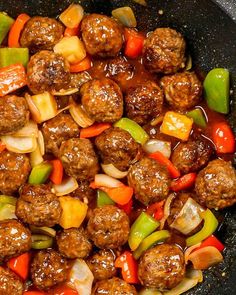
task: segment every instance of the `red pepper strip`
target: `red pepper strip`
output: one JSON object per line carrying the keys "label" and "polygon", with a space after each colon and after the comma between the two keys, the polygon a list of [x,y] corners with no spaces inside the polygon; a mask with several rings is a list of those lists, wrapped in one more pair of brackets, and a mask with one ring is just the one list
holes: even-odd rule
{"label": "red pepper strip", "polygon": [[164,205],[164,201],[160,201],[162,202],[158,202],[151,205],[147,207],[146,213],[153,217],[157,220],[158,220],[158,221],[162,219],[164,215],[164,211],[163,207]]}
{"label": "red pepper strip", "polygon": [[125,35],[126,43],[124,53],[127,57],[132,58],[136,58],[141,55],[143,47],[144,41],[144,36],[143,36],[135,31],[136,30],[129,29],[125,29]]}
{"label": "red pepper strip", "polygon": [[173,180],[170,187],[172,191],[176,192],[187,189],[193,186],[195,182],[197,175],[196,173],[189,173],[176,180]]}
{"label": "red pepper strip", "polygon": [[22,294],[24,295],[46,295],[46,293],[41,291],[27,291]]}
{"label": "red pepper strip", "polygon": [[15,21],[12,26],[9,33],[8,38],[8,46],[11,47],[20,47],[19,41],[21,32],[23,30],[24,26],[26,23],[30,18],[30,16],[26,14],[20,14]]}
{"label": "red pepper strip", "polygon": [[216,149],[217,153],[234,153],[235,149],[235,137],[232,130],[229,125],[225,122],[219,122],[221,123],[217,123],[212,126],[212,139],[216,147]]}
{"label": "red pepper strip", "polygon": [[70,67],[70,72],[72,73],[76,73],[84,71],[90,69],[92,65],[92,61],[91,60],[87,55],[83,60],[78,63],[75,64],[71,64]]}
{"label": "red pepper strip", "polygon": [[78,26],[74,28],[69,28],[67,27],[64,32],[64,37],[78,36],[80,27]]}
{"label": "red pepper strip", "polygon": [[161,164],[165,166],[168,170],[172,178],[176,178],[180,177],[180,173],[178,169],[174,166],[170,160],[161,153],[162,152],[157,151],[157,152],[151,154],[150,153],[148,157],[154,159]]}
{"label": "red pepper strip", "polygon": [[0,153],[6,149],[6,145],[2,142],[0,140]]}
{"label": "red pepper strip", "polygon": [[133,203],[133,199],[131,198],[129,202],[127,204],[123,205],[121,205],[117,204],[117,207],[123,210],[127,215],[131,215],[130,214],[132,210]]}
{"label": "red pepper strip", "polygon": [[124,205],[128,203],[131,199],[133,194],[133,188],[132,188],[128,186],[124,186],[120,187],[110,188],[104,187],[100,187],[101,190],[107,193],[110,198],[116,203],[120,205]]}
{"label": "red pepper strip", "polygon": [[17,257],[13,258],[11,258],[7,263],[9,268],[24,280],[26,280],[28,276],[29,271],[30,255],[29,253],[25,253]]}
{"label": "red pepper strip", "polygon": [[122,270],[122,276],[124,280],[128,283],[133,283],[131,284],[139,283],[138,276],[138,266],[137,262],[133,257],[132,253],[128,251],[126,251],[116,259],[115,263],[115,267],[123,269]]}
{"label": "red pepper strip", "polygon": [[51,163],[53,168],[52,167],[52,171],[49,177],[51,181],[55,184],[61,184],[63,177],[63,166],[61,160],[57,159],[53,160],[51,160],[50,163]]}
{"label": "red pepper strip", "polygon": [[225,246],[213,235],[211,235],[211,236],[204,240],[198,248],[194,249],[194,251],[198,250],[205,247],[212,246],[216,248],[221,252],[224,250]]}
{"label": "red pepper strip", "polygon": [[96,123],[91,126],[86,128],[81,129],[80,134],[80,138],[87,138],[94,137],[100,134],[107,129],[111,127],[111,124],[107,123]]}
{"label": "red pepper strip", "polygon": [[63,285],[55,288],[50,292],[49,293],[49,294],[56,295],[79,295],[77,291],[73,289],[66,285]]}
{"label": "red pepper strip", "polygon": [[9,93],[14,91],[26,85],[27,83],[27,77],[26,75],[24,66],[21,64],[14,64],[9,66],[1,68],[0,71],[0,97],[4,96]]}

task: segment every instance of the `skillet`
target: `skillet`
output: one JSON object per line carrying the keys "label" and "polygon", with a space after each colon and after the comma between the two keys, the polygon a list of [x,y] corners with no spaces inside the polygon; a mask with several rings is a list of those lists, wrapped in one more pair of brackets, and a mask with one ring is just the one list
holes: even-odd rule
{"label": "skillet", "polygon": [[[147,0],[148,5],[145,7],[136,4],[130,0],[83,0],[79,1],[67,0],[12,0],[10,1],[0,0],[0,11],[6,11],[10,16],[14,17],[23,12],[33,15],[51,16],[55,17],[72,2],[78,2],[84,7],[86,12],[96,12],[110,15],[112,9],[123,6],[130,6],[134,11],[138,21],[138,26],[140,30],[150,31],[158,27],[163,27],[167,26],[175,28],[183,34],[187,40],[188,48],[196,67],[205,72],[217,66],[228,68],[231,74],[231,84],[235,94],[232,94],[231,112],[228,118],[236,134],[236,4],[235,0],[180,0],[176,1],[170,0]],[[224,243],[226,247],[224,254],[224,262],[219,265],[204,272],[204,282],[188,292],[188,294],[195,295],[223,295],[236,294],[236,207],[228,209],[223,213],[223,220],[218,235]],[[163,15],[158,14],[159,9],[164,11]],[[236,154],[233,161],[236,166]]]}

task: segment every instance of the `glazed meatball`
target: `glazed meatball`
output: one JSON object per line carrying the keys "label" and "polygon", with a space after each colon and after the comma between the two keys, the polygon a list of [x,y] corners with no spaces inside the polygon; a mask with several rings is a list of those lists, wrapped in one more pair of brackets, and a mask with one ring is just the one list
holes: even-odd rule
{"label": "glazed meatball", "polygon": [[0,294],[3,295],[22,295],[24,290],[23,282],[21,280],[17,275],[8,269],[6,269],[2,267],[0,267]]}
{"label": "glazed meatball", "polygon": [[187,142],[180,143],[174,150],[172,154],[171,159],[172,163],[178,168],[181,173],[186,174],[190,172],[194,172],[199,170],[205,166],[209,161],[213,151],[211,146],[209,142],[205,139],[202,137],[195,140],[190,140]]}
{"label": "glazed meatball", "polygon": [[163,100],[163,91],[155,82],[151,81],[146,81],[139,86],[129,88],[125,97],[125,109],[128,117],[133,120],[137,122],[138,124],[142,125],[147,123],[160,114],[162,110]]}
{"label": "glazed meatball", "polygon": [[114,123],[122,117],[123,111],[123,98],[122,93],[119,86],[113,81],[107,78],[103,78],[99,79],[94,79],[82,85],[80,91],[82,98],[82,104],[89,117],[94,120],[98,122],[107,122]]}
{"label": "glazed meatball", "polygon": [[9,95],[2,98],[0,100],[0,135],[5,135],[14,133],[24,127],[29,120],[29,112],[27,103],[25,99],[26,98],[15,96],[17,95]]}
{"label": "glazed meatball", "polygon": [[113,127],[115,128],[110,128],[106,130],[97,137],[95,141],[96,146],[104,164],[113,164],[117,168],[123,171],[127,170],[131,164],[132,164],[140,158],[142,151],[141,145],[136,142],[128,132],[124,130],[117,127]]}
{"label": "glazed meatball", "polygon": [[141,257],[139,262],[138,271],[138,276],[141,284],[148,288],[156,288],[161,291],[167,289],[171,289],[178,285],[183,279],[185,274],[185,264],[183,252],[180,249],[180,248],[174,245],[165,244],[161,244],[154,247],[146,251]]}
{"label": "glazed meatball", "polygon": [[233,167],[231,163],[220,159],[217,159],[210,162],[207,167],[200,171],[197,177],[195,184],[195,189],[199,202],[209,208],[220,209],[231,206],[236,203],[236,171]]}
{"label": "glazed meatball", "polygon": [[59,149],[62,142],[71,138],[74,138],[79,137],[79,128],[78,126],[69,114],[65,114],[61,113],[55,117],[45,122],[42,127],[42,131],[44,139],[46,150],[47,152],[52,153],[57,157],[59,153]]}
{"label": "glazed meatball", "polygon": [[88,239],[86,231],[82,228],[68,228],[70,229],[65,229],[57,234],[56,238],[58,249],[62,256],[71,259],[79,258],[83,258],[87,257],[92,249],[92,245],[90,241]]}
{"label": "glazed meatball", "polygon": [[24,28],[21,35],[20,41],[21,47],[28,47],[31,53],[34,53],[40,50],[52,50],[55,44],[59,42],[59,40],[63,37],[63,33],[64,29],[61,23],[54,19],[46,17],[35,16],[29,19]]}
{"label": "glazed meatball", "polygon": [[195,73],[191,72],[184,72],[182,73],[178,73],[173,75],[165,76],[161,79],[161,85],[164,91],[165,98],[171,107],[175,110],[180,110],[182,111],[187,110],[195,106],[200,100],[202,92],[202,85]]}
{"label": "glazed meatball", "polygon": [[59,253],[52,249],[45,250],[41,250],[36,253],[31,264],[30,273],[31,271],[31,277],[35,287],[41,290],[46,290],[54,286],[67,280],[69,271],[69,265],[68,261],[59,254]]}
{"label": "glazed meatball", "polygon": [[111,205],[104,206],[94,209],[88,223],[87,229],[91,239],[98,248],[105,249],[114,249],[119,247],[123,245],[127,242],[130,228],[129,223],[129,219],[125,212],[115,206]]}
{"label": "glazed meatball", "polygon": [[11,220],[6,220],[8,219],[0,221],[0,263],[13,257],[18,256],[23,253],[29,251],[31,247],[31,234],[29,230],[25,227],[18,221],[13,219]]}
{"label": "glazed meatball", "polygon": [[0,153],[0,193],[7,195],[11,195],[18,191],[19,187],[26,182],[28,177],[31,170],[31,169],[30,163],[28,157],[24,154],[18,154],[5,150]]}
{"label": "glazed meatball", "polygon": [[35,94],[42,93],[46,91],[50,92],[57,91],[67,88],[70,82],[70,78],[69,65],[67,61],[60,55],[56,53],[49,51],[44,50],[37,53],[31,57],[29,62],[27,66],[28,86],[31,91]]}
{"label": "glazed meatball", "polygon": [[92,202],[96,199],[96,190],[90,188],[90,182],[86,180],[79,180],[77,181],[78,185],[78,188],[71,193],[70,196],[76,198],[80,199],[83,202],[88,204]]}
{"label": "glazed meatball", "polygon": [[53,192],[52,194],[51,186],[46,184],[37,185],[25,184],[20,190],[20,196],[17,201],[16,208],[16,216],[25,223],[37,226],[46,226],[51,227],[58,223],[61,215],[62,210],[57,196]]}
{"label": "glazed meatball", "polygon": [[138,162],[131,166],[128,172],[128,181],[129,185],[134,189],[135,198],[145,205],[152,204],[150,203],[158,202],[166,198],[169,192],[170,180],[168,172],[165,167],[159,164],[153,159],[148,158],[144,157]]}
{"label": "glazed meatball", "polygon": [[85,83],[91,80],[92,79],[89,73],[85,71],[78,73],[73,73],[70,75],[71,79],[69,86],[71,88],[78,88],[78,89]]}
{"label": "glazed meatball", "polygon": [[64,167],[65,171],[68,175],[80,180],[86,180],[93,179],[99,168],[98,165],[98,160],[94,150],[92,144],[89,139],[80,139],[74,138],[63,142],[61,145],[59,152],[59,155]]}
{"label": "glazed meatball", "polygon": [[103,280],[111,278],[115,276],[116,274],[115,262],[116,256],[112,250],[108,249],[107,250],[103,249],[105,250],[100,250],[87,259],[87,263],[94,276],[95,281],[96,280]]}
{"label": "glazed meatball", "polygon": [[116,21],[104,15],[96,14],[90,14],[85,17],[82,22],[81,26],[82,38],[86,48],[86,50],[90,55],[103,58],[108,57],[113,57],[117,55],[121,49],[123,42],[123,35],[120,27]]}
{"label": "glazed meatball", "polygon": [[100,295],[104,294],[109,295],[136,295],[138,294],[134,286],[129,284],[120,278],[114,277],[108,280],[104,280],[97,282],[92,292],[92,295]]}
{"label": "glazed meatball", "polygon": [[176,72],[180,69],[184,67],[185,59],[185,48],[186,46],[185,41],[181,34],[173,29],[169,28],[158,28],[148,36],[144,44],[143,55],[143,62],[146,68],[150,71],[156,73],[170,74]]}

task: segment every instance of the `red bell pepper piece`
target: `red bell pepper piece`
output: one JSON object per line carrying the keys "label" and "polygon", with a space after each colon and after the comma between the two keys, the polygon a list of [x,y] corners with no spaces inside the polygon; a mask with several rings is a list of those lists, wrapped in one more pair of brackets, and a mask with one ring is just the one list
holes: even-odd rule
{"label": "red bell pepper piece", "polygon": [[141,55],[143,47],[144,41],[144,36],[143,36],[136,31],[131,29],[125,29],[125,35],[126,43],[124,53],[127,57],[132,58],[136,58]]}
{"label": "red bell pepper piece", "polygon": [[65,37],[78,36],[79,32],[80,26],[78,26],[74,28],[69,28],[67,27],[64,32],[64,35]]}
{"label": "red bell pepper piece", "polygon": [[176,180],[173,180],[170,187],[172,191],[176,192],[187,189],[193,186],[195,182],[197,175],[196,173],[189,173]]}
{"label": "red bell pepper piece", "polygon": [[139,283],[138,276],[138,266],[137,262],[130,251],[126,251],[116,259],[115,263],[115,267],[123,269],[122,270],[122,276],[124,280],[128,283],[133,283],[131,284]]}
{"label": "red bell pepper piece", "polygon": [[51,163],[53,168],[51,173],[49,177],[51,181],[55,184],[61,184],[63,177],[63,166],[61,160],[57,159],[53,160],[51,160],[50,163]]}
{"label": "red bell pepper piece", "polygon": [[0,153],[6,149],[6,145],[2,142],[0,140]]}
{"label": "red bell pepper piece", "polygon": [[24,13],[19,15],[13,24],[10,30],[8,37],[8,46],[11,47],[20,47],[19,41],[21,32],[23,30],[24,26],[26,23],[30,18],[30,16]]}
{"label": "red bell pepper piece", "polygon": [[30,259],[30,255],[28,252],[14,258],[11,258],[7,263],[9,268],[24,280],[26,280],[28,276],[29,270]]}
{"label": "red bell pepper piece", "polygon": [[198,250],[205,247],[212,246],[216,248],[221,252],[224,250],[225,246],[213,235],[211,235],[211,236],[204,240],[198,248],[194,249],[194,251]]}
{"label": "red bell pepper piece", "polygon": [[221,123],[217,123],[212,126],[212,139],[216,147],[216,149],[217,153],[234,153],[235,149],[235,137],[232,130],[229,125],[225,122],[219,122]]}
{"label": "red bell pepper piece", "polygon": [[50,292],[49,293],[49,294],[54,295],[79,295],[77,291],[73,289],[66,285],[62,285],[60,286],[59,286],[55,288],[52,288],[54,289]]}
{"label": "red bell pepper piece", "polygon": [[176,178],[180,177],[180,173],[178,169],[174,166],[170,160],[161,153],[162,152],[157,151],[157,152],[149,154],[149,156],[147,157],[154,159],[159,163],[165,166],[169,172],[169,173],[172,178]]}
{"label": "red bell pepper piece", "polygon": [[151,205],[147,207],[146,212],[148,214],[153,217],[157,220],[158,220],[158,221],[162,219],[164,215],[164,211],[163,207],[164,205],[164,201],[160,201],[162,202],[158,202]]}
{"label": "red bell pepper piece", "polygon": [[83,60],[75,64],[71,64],[70,67],[70,72],[72,73],[76,73],[84,71],[90,69],[92,65],[92,61],[91,60],[87,55]]}
{"label": "red bell pepper piece", "polygon": [[133,204],[133,199],[131,198],[129,202],[127,204],[121,205],[117,204],[117,207],[123,210],[128,215],[131,213]]}
{"label": "red bell pepper piece", "polygon": [[[110,198],[116,203],[120,205],[124,205],[128,203],[131,199],[133,194],[133,188],[123,185],[125,186],[119,187],[110,188],[106,187],[100,187],[100,189],[107,193]],[[91,188],[91,183],[90,186]]]}
{"label": "red bell pepper piece", "polygon": [[80,138],[87,138],[94,137],[100,134],[107,129],[111,127],[111,124],[107,123],[96,123],[91,126],[86,128],[81,129],[80,134]]}
{"label": "red bell pepper piece", "polygon": [[24,295],[46,295],[47,293],[40,291],[27,291],[22,294]]}

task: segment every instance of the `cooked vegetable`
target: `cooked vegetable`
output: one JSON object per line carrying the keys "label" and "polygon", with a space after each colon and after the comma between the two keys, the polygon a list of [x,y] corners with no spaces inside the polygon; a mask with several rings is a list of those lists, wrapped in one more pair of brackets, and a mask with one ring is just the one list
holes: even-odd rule
{"label": "cooked vegetable", "polygon": [[77,88],[69,88],[67,89],[61,89],[58,91],[53,91],[52,94],[58,96],[65,96],[69,95],[67,96],[74,94],[78,92],[80,90]]}
{"label": "cooked vegetable", "polygon": [[38,165],[33,167],[29,176],[28,182],[31,184],[42,184],[46,182],[49,177],[52,170],[52,164],[48,162],[44,162]]}
{"label": "cooked vegetable", "polygon": [[64,32],[64,36],[66,37],[77,36],[79,35],[79,32],[80,26],[76,26],[78,27],[72,28],[67,27]]}
{"label": "cooked vegetable", "polygon": [[107,193],[110,198],[116,203],[120,205],[124,205],[128,203],[131,199],[133,194],[133,188],[123,185],[125,186],[119,187],[115,187],[111,188],[107,187],[101,187],[100,189]]}
{"label": "cooked vegetable", "polygon": [[14,137],[38,137],[38,131],[39,133],[38,127],[36,123],[34,121],[30,120],[31,121],[27,122],[25,126],[13,134]]}
{"label": "cooked vegetable", "polygon": [[44,138],[42,133],[39,129],[38,134],[38,144],[41,155],[44,155],[45,153],[45,147]]}
{"label": "cooked vegetable", "polygon": [[171,190],[175,192],[176,192],[187,189],[191,188],[194,185],[197,175],[196,173],[189,173],[176,180],[173,180],[171,184]]}
{"label": "cooked vegetable", "polygon": [[77,291],[73,288],[73,289],[68,286],[67,284],[62,284],[64,285],[60,285],[54,288],[53,289],[53,295],[79,295]]}
{"label": "cooked vegetable", "polygon": [[30,153],[36,150],[37,146],[37,141],[35,137],[16,137],[12,136],[8,135],[10,136],[2,136],[1,138],[2,142],[6,145],[6,148],[10,151],[17,153]]}
{"label": "cooked vegetable", "polygon": [[129,171],[121,171],[118,169],[112,164],[101,164],[101,166],[104,172],[109,176],[119,179],[121,179],[127,176],[128,172]]}
{"label": "cooked vegetable", "polygon": [[131,213],[133,205],[133,200],[132,197],[128,203],[123,205],[117,204],[117,207],[123,210],[128,215]]}
{"label": "cooked vegetable", "polygon": [[84,11],[82,6],[78,4],[71,4],[68,8],[61,13],[59,17],[60,21],[67,27],[72,29],[78,27],[84,15]]}
{"label": "cooked vegetable", "polygon": [[141,5],[146,6],[147,5],[146,0],[132,0],[135,2]]}
{"label": "cooked vegetable", "polygon": [[79,62],[75,64],[71,64],[70,67],[70,72],[72,73],[76,73],[80,72],[85,71],[91,68],[92,64],[92,61],[91,60],[87,55],[84,59]]}
{"label": "cooked vegetable", "polygon": [[163,207],[164,205],[164,201],[160,201],[162,202],[159,202],[152,204],[151,205],[147,207],[146,212],[148,214],[153,217],[157,220],[160,221],[164,216],[164,211]]}
{"label": "cooked vegetable", "polygon": [[80,134],[80,138],[88,138],[97,136],[107,129],[111,127],[111,124],[107,123],[96,123],[91,126],[86,128],[81,129]]}
{"label": "cooked vegetable", "polygon": [[71,104],[69,111],[71,115],[74,120],[80,127],[85,128],[91,126],[94,122],[94,120],[90,119],[86,112],[84,110],[81,105]]}
{"label": "cooked vegetable", "polygon": [[129,57],[130,58],[136,58],[142,54],[144,39],[143,35],[142,35],[136,31],[131,29],[125,29],[125,38],[126,42],[124,52],[125,56]]}
{"label": "cooked vegetable", "polygon": [[31,248],[34,249],[39,250],[49,248],[53,245],[53,238],[48,236],[49,235],[38,235],[34,234],[33,236],[32,234],[32,243]]}
{"label": "cooked vegetable", "polygon": [[138,275],[138,265],[131,252],[130,251],[126,251],[118,257],[115,262],[115,267],[117,268],[121,268],[121,272],[123,280],[131,284],[135,284],[139,282]]}
{"label": "cooked vegetable", "polygon": [[30,16],[26,14],[23,13],[18,16],[14,23],[11,27],[8,37],[8,46],[16,48],[16,47],[20,47],[19,41],[21,32],[23,30],[24,26],[26,23],[30,18]]}
{"label": "cooked vegetable", "polygon": [[14,22],[14,19],[13,19],[6,14],[7,13],[1,12],[0,13],[0,45],[4,39],[7,35],[7,34],[9,31],[11,27]]}
{"label": "cooked vegetable", "polygon": [[0,195],[0,206],[3,204],[7,204],[16,205],[17,200],[18,199],[12,196]]}
{"label": "cooked vegetable", "polygon": [[78,188],[78,184],[76,180],[72,177],[70,177],[65,179],[59,184],[54,184],[53,187],[55,194],[58,196],[68,195],[69,194]]}
{"label": "cooked vegetable", "polygon": [[197,108],[193,110],[186,113],[186,115],[190,118],[192,118],[194,123],[199,126],[203,128],[205,128],[207,124],[205,117],[201,109]]}
{"label": "cooked vegetable", "polygon": [[216,147],[217,154],[218,153],[234,153],[235,149],[235,137],[233,132],[229,125],[225,122],[221,122],[213,124],[212,129],[212,139]]}
{"label": "cooked vegetable", "polygon": [[114,205],[115,203],[106,193],[101,190],[97,190],[97,207],[101,207],[105,205]]}
{"label": "cooked vegetable", "polygon": [[28,276],[29,272],[30,260],[30,254],[27,252],[17,257],[12,258],[7,262],[7,266],[20,277],[24,280],[26,280]]}
{"label": "cooked vegetable", "polygon": [[199,247],[200,248],[206,247],[208,246],[212,246],[216,248],[221,252],[224,250],[225,246],[213,235],[211,235],[211,236],[204,240]]}
{"label": "cooked vegetable", "polygon": [[62,183],[63,175],[63,167],[62,163],[60,159],[54,159],[56,160],[51,160],[50,162],[52,165],[52,169],[51,173],[49,177],[52,182],[57,185],[60,185]]}
{"label": "cooked vegetable", "polygon": [[6,149],[6,145],[0,140],[0,153]]}
{"label": "cooked vegetable", "polygon": [[122,23],[124,26],[129,27],[135,27],[137,26],[137,22],[133,11],[130,7],[122,7],[112,10],[112,16]]}
{"label": "cooked vegetable", "polygon": [[95,181],[91,183],[90,186],[91,187],[94,189],[102,187],[113,188],[120,187],[124,187],[125,185],[120,181],[110,176],[103,174],[96,174],[94,180]]}
{"label": "cooked vegetable", "polygon": [[161,152],[166,158],[170,158],[171,152],[171,144],[170,142],[154,139],[150,139],[145,143],[143,147],[146,152],[150,154],[150,153]]}
{"label": "cooked vegetable", "polygon": [[14,64],[18,63],[24,65],[22,66],[26,67],[29,60],[29,52],[28,48],[0,48],[0,67],[5,67]]}
{"label": "cooked vegetable", "polygon": [[44,162],[44,160],[40,151],[39,145],[37,145],[36,149],[30,153],[30,161],[31,167],[34,167]]}
{"label": "cooked vegetable", "polygon": [[169,195],[165,202],[164,209],[164,215],[162,219],[160,221],[160,229],[163,229],[166,221],[170,214],[170,206],[172,202],[175,197],[175,193],[174,195],[173,193]]}
{"label": "cooked vegetable", "polygon": [[187,57],[185,69],[187,71],[191,70],[193,65],[192,64],[192,59],[191,55],[188,55]]}
{"label": "cooked vegetable", "polygon": [[10,204],[6,204],[2,203],[1,205],[0,203],[0,220],[11,219],[17,219],[16,215],[15,214],[15,205]]}
{"label": "cooked vegetable", "polygon": [[56,232],[53,228],[47,227],[38,227],[31,225],[30,226],[31,232],[35,234],[41,234],[46,235],[51,237],[55,237],[56,236]]}

